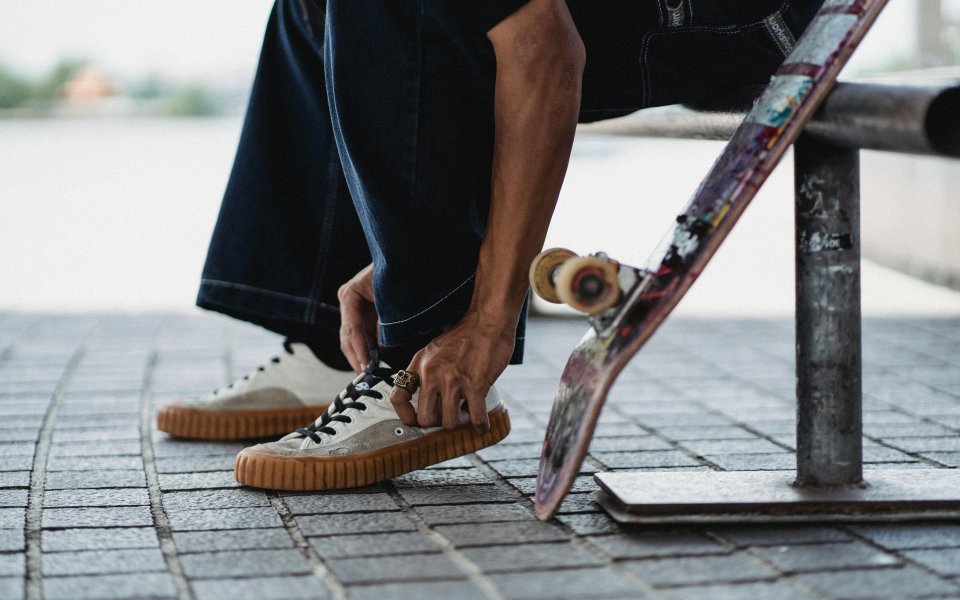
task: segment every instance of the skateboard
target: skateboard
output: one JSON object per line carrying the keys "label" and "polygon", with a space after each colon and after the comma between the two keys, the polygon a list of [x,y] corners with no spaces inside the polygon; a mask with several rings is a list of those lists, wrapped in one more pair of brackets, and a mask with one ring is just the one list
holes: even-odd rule
{"label": "skateboard", "polygon": [[602,253],[582,257],[559,247],[542,252],[530,266],[531,288],[547,301],[567,304],[589,315],[591,327],[574,349],[563,372],[547,428],[539,466],[535,495],[536,514],[545,521],[554,515],[579,472],[608,392],[626,363],[640,350],[693,284],[761,186],[836,82],[839,73],[888,0],[826,0],[797,44],[772,79],[644,268],[625,266]]}

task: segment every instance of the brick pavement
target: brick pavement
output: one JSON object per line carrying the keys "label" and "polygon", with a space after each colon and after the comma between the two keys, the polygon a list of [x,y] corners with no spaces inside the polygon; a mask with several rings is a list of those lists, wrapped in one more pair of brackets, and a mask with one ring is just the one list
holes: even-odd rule
{"label": "brick pavement", "polygon": [[[591,472],[601,469],[789,469],[793,467],[793,325],[787,320],[679,320],[668,323],[624,374],[604,412],[583,474],[554,522],[537,522],[530,501],[543,429],[563,359],[586,326],[581,321],[537,320],[530,324],[527,366],[509,369],[499,385],[509,398],[514,431],[501,445],[370,488],[333,494],[270,493],[237,487],[230,472],[238,443],[199,443],[172,439],[154,429],[154,409],[169,397],[215,388],[269,358],[280,346],[273,335],[214,316],[53,316],[0,313],[0,598],[438,598],[626,598],[701,599],[770,598],[960,598],[960,522],[883,525],[672,527],[620,527],[593,504]],[[873,467],[951,468],[960,464],[960,319],[867,320],[865,324],[865,459]]]}

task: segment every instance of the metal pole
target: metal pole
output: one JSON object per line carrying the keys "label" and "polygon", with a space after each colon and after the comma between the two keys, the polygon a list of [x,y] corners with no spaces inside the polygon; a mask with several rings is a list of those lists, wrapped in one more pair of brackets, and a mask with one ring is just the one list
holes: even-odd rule
{"label": "metal pole", "polygon": [[797,440],[798,486],[856,484],[862,482],[862,377],[861,344],[859,196],[859,150],[836,147],[802,137],[795,144],[796,241],[796,316],[798,416]]}

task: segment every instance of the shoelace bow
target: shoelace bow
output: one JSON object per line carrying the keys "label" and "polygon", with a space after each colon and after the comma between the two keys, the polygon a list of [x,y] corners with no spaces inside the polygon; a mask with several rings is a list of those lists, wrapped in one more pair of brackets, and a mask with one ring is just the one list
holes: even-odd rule
{"label": "shoelace bow", "polygon": [[[309,437],[315,444],[320,444],[322,440],[318,433],[323,433],[333,436],[338,432],[327,425],[333,421],[351,423],[352,419],[344,414],[345,410],[353,408],[364,412],[368,407],[359,399],[366,397],[377,399],[383,398],[383,394],[373,389],[380,381],[387,381],[392,387],[394,373],[392,369],[371,366],[366,367],[364,378],[360,382],[363,387],[359,387],[352,382],[348,384],[343,398],[337,396],[333,403],[322,413],[318,420],[307,427],[295,431],[302,437]],[[346,398],[350,402],[344,402]]]}
{"label": "shoelace bow", "polygon": [[[295,354],[291,344],[288,340],[284,340],[283,345],[286,354],[293,356]],[[214,390],[212,394],[216,394],[222,391],[233,389],[237,381],[234,381],[228,385]],[[275,365],[281,362],[281,356],[275,356],[269,361]],[[265,371],[266,367],[265,365],[261,365],[256,368],[257,373]],[[251,375],[250,372],[241,378],[241,381],[248,381]]]}

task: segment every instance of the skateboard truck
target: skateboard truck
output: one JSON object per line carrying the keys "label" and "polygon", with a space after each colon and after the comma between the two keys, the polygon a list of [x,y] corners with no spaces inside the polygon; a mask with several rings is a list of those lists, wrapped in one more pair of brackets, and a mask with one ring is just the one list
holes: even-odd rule
{"label": "skateboard truck", "polygon": [[530,284],[535,293],[548,302],[556,304],[565,304],[589,316],[588,320],[596,331],[602,332],[615,323],[626,300],[631,297],[646,279],[647,271],[624,265],[602,252],[581,256],[565,248],[553,248],[541,252],[532,262],[529,273]]}

